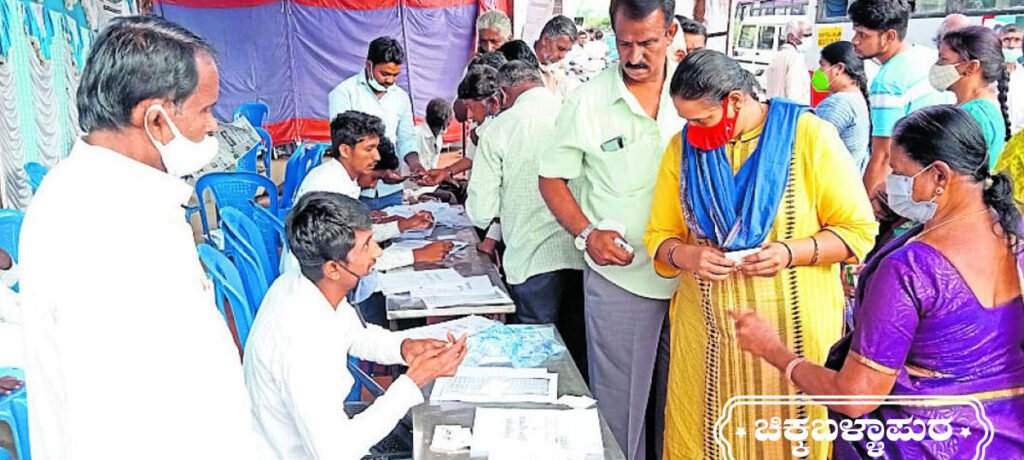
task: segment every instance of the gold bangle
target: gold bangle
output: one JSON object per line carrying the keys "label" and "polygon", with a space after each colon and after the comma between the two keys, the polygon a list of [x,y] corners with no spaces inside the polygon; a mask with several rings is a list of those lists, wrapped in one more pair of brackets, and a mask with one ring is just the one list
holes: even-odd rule
{"label": "gold bangle", "polygon": [[787,381],[795,383],[792,379],[792,375],[796,367],[800,364],[807,361],[807,360],[801,357],[797,357],[790,361],[787,365],[784,374]]}

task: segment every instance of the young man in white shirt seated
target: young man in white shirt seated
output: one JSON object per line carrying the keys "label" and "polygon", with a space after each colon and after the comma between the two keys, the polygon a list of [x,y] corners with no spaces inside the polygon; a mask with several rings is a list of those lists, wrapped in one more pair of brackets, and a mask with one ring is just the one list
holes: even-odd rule
{"label": "young man in white shirt seated", "polygon": [[[407,339],[376,326],[363,324],[345,297],[371,269],[382,251],[372,238],[370,218],[364,206],[350,197],[328,192],[312,192],[301,198],[286,219],[286,232],[292,252],[299,261],[302,271],[284,273],[274,282],[261,305],[248,339],[243,366],[257,426],[278,457],[287,460],[320,459],[342,460],[362,458],[377,443],[387,436],[409,409],[423,402],[420,387],[441,376],[453,375],[466,353],[466,338],[449,337],[449,341]],[[354,381],[346,366],[348,354],[382,364],[406,364],[410,369],[366,410],[350,419],[343,410],[345,398]]]}

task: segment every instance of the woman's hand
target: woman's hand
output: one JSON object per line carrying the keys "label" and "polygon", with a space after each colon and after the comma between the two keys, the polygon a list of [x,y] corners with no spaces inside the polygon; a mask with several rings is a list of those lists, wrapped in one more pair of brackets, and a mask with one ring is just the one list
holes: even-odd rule
{"label": "woman's hand", "polygon": [[752,254],[744,258],[740,270],[748,276],[773,277],[788,266],[792,262],[791,257],[791,253],[782,242],[770,242],[763,245],[761,251],[755,254]]}
{"label": "woman's hand", "polygon": [[702,279],[714,281],[723,281],[729,278],[737,269],[736,263],[726,258],[720,249],[708,246],[683,245],[672,252],[671,264],[682,269],[693,273]]}
{"label": "woman's hand", "polygon": [[779,347],[784,347],[777,331],[758,315],[754,310],[728,311],[734,322],[737,342],[741,349],[758,357],[765,358],[769,352]]}

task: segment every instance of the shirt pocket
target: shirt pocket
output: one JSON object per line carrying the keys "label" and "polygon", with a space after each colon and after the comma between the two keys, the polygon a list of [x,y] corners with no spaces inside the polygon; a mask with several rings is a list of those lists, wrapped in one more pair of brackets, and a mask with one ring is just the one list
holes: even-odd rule
{"label": "shirt pocket", "polygon": [[663,149],[658,147],[658,141],[646,138],[638,138],[625,135],[623,148],[607,152],[598,145],[588,159],[597,179],[595,185],[604,188],[609,192],[625,197],[635,195],[652,188],[656,179],[658,166]]}

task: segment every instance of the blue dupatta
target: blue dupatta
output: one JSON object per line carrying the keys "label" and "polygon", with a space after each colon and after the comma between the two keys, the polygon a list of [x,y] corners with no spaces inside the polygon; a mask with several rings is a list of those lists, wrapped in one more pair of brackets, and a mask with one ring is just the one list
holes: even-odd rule
{"label": "blue dupatta", "polygon": [[788,181],[796,134],[797,119],[810,107],[785,99],[775,98],[770,100],[768,114],[757,147],[734,176],[724,145],[712,151],[704,151],[691,146],[686,140],[686,127],[681,135],[683,156],[681,168],[684,179],[681,198],[697,228],[690,228],[702,238],[710,240],[721,249],[731,251],[759,247],[770,233]]}

